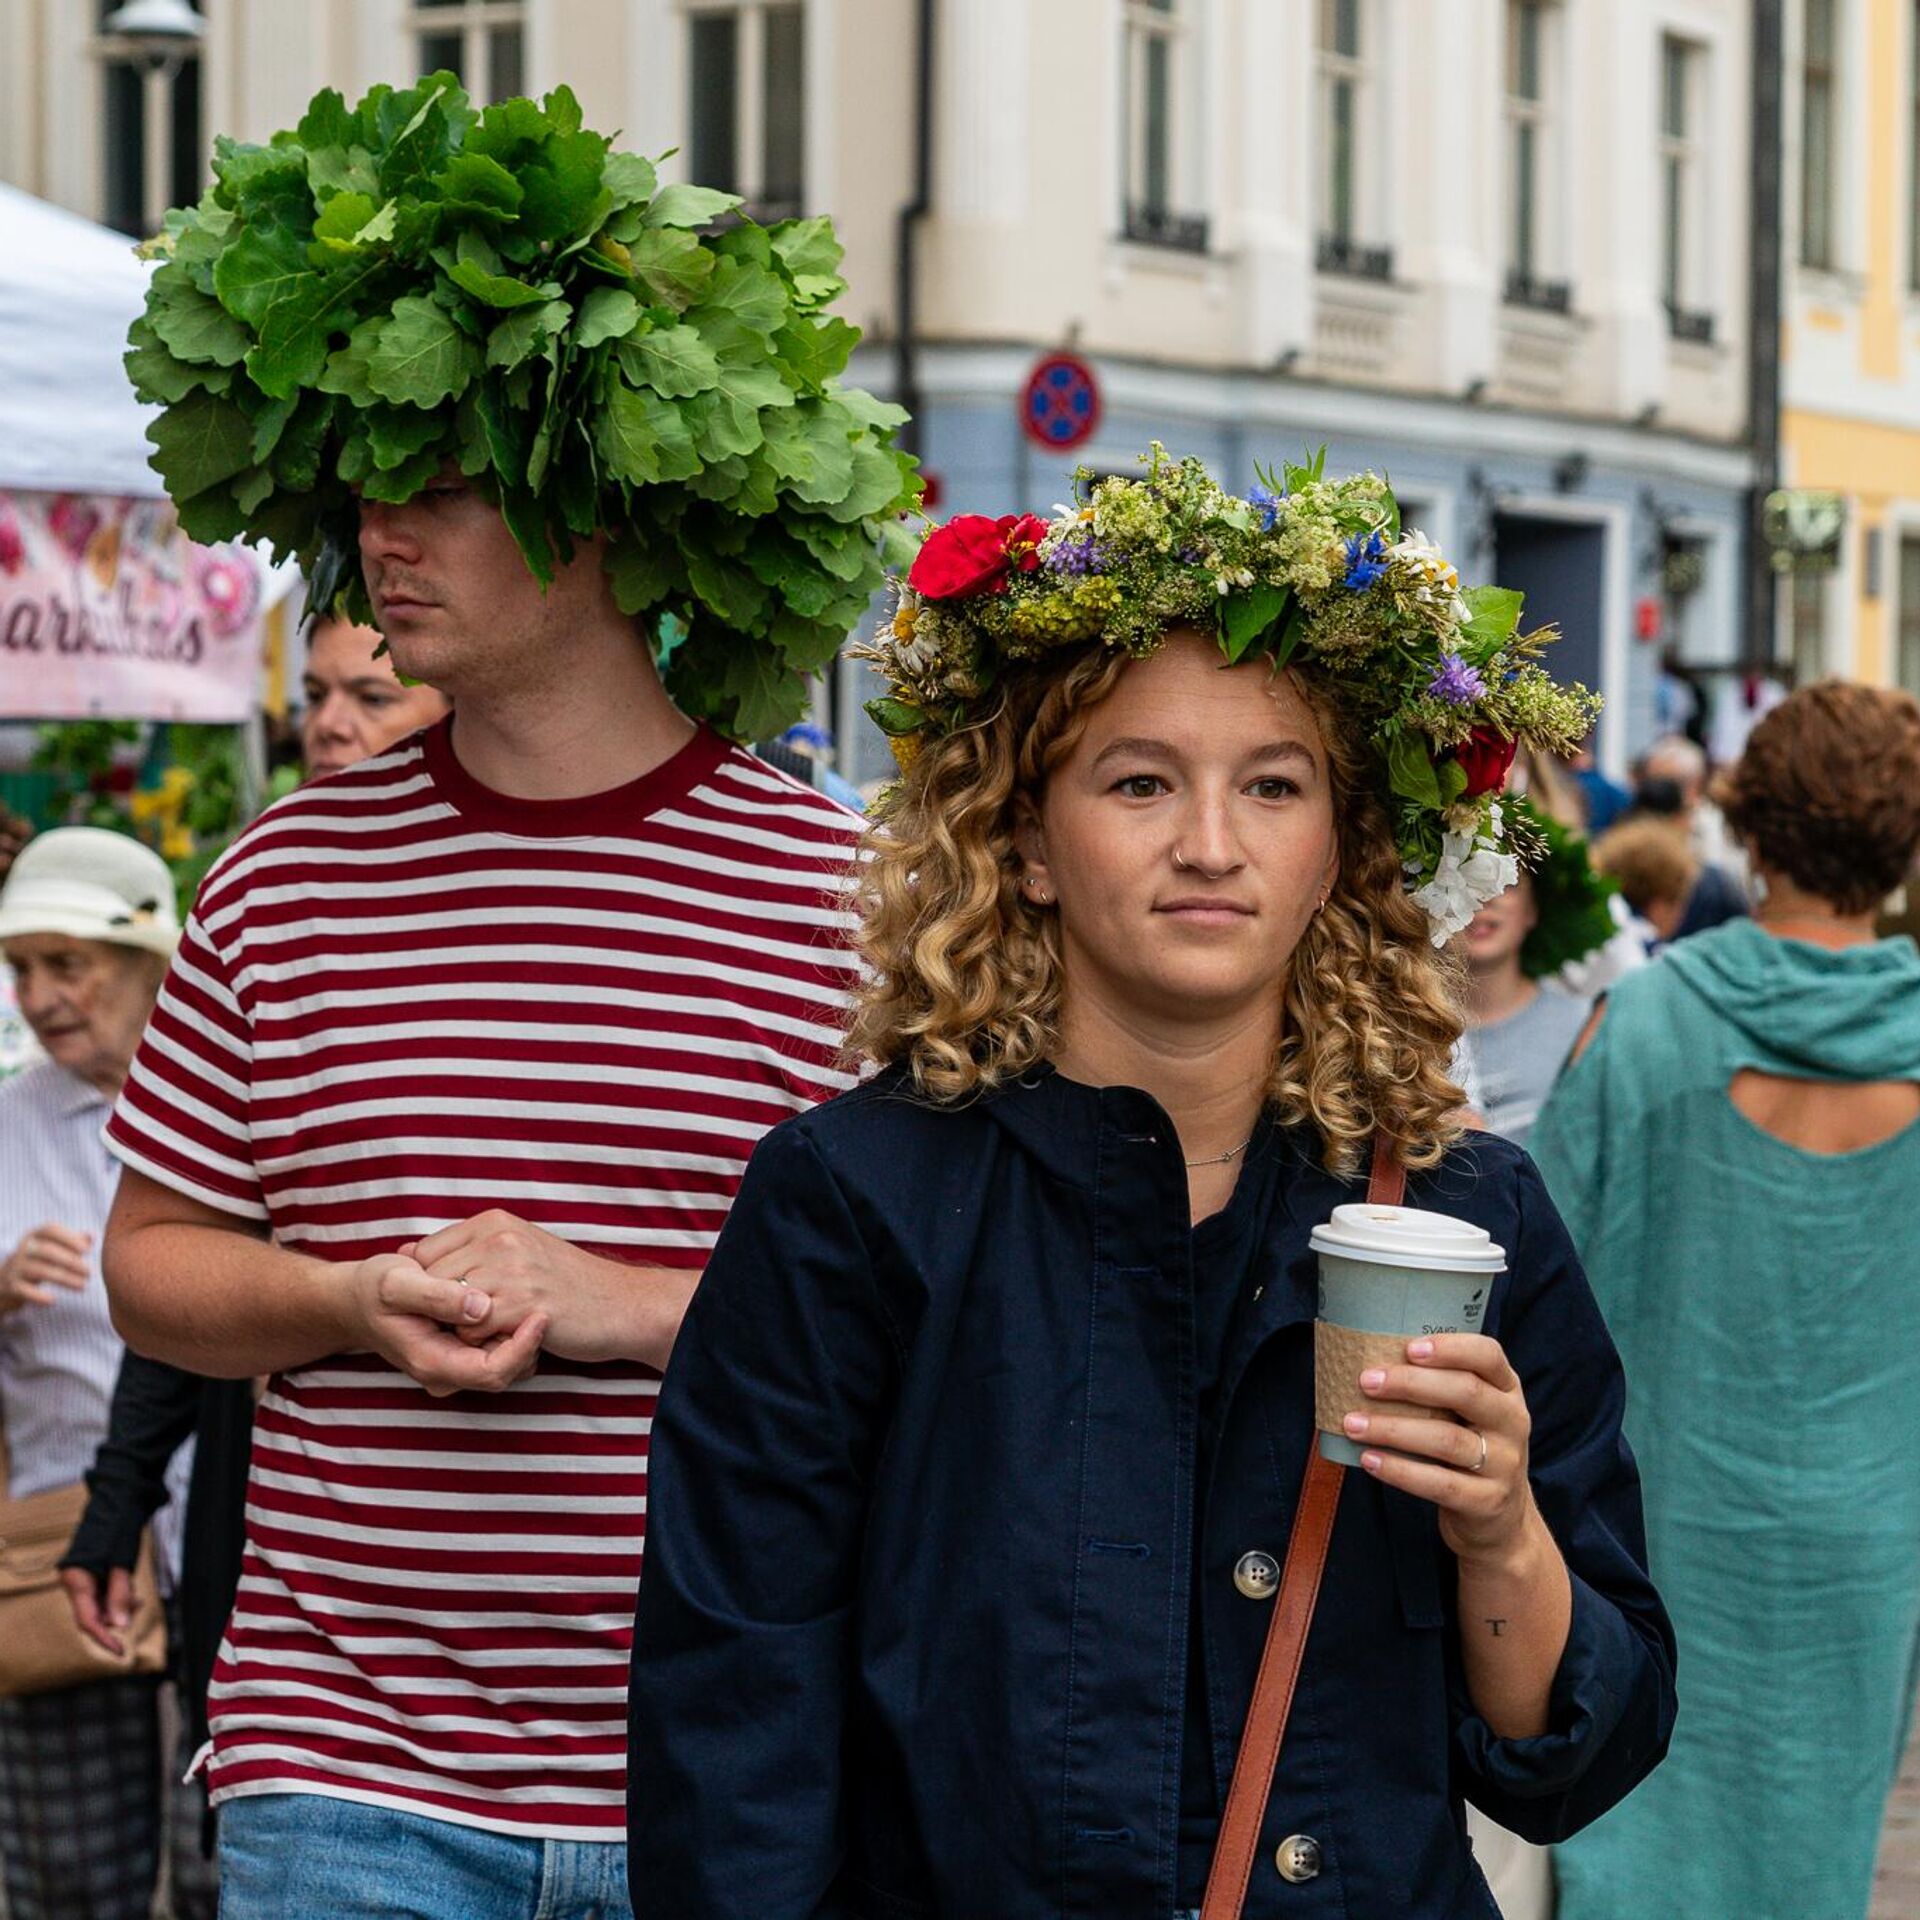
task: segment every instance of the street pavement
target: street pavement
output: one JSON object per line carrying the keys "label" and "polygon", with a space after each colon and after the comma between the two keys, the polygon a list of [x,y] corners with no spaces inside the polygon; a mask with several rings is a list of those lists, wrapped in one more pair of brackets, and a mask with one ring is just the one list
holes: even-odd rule
{"label": "street pavement", "polygon": [[1920,1914],[1920,1725],[1918,1725],[1898,1782],[1890,1800],[1877,1871],[1870,1920],[1915,1920]]}

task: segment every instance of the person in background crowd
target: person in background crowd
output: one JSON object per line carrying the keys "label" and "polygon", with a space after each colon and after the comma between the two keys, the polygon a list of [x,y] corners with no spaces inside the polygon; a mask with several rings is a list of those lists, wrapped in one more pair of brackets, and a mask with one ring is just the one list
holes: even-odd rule
{"label": "person in background crowd", "polygon": [[[254,1395],[252,1381],[212,1379],[130,1351],[121,1362],[106,1433],[87,1476],[90,1501],[60,1566],[77,1625],[111,1652],[131,1612],[130,1580],[144,1528],[168,1497],[168,1467],[189,1435],[193,1435],[192,1474],[183,1521],[176,1665],[188,1755],[196,1754],[208,1738],[207,1689],[241,1570]],[[322,617],[308,634],[300,727],[304,770],[318,779],[387,749],[446,715],[447,699],[435,689],[400,683],[377,630]],[[197,1838],[201,1854],[210,1854],[213,1830],[211,1809]],[[186,1840],[176,1831],[175,1856]]]}
{"label": "person in background crowd", "polygon": [[1537,1124],[1531,1147],[1581,1250],[1633,1385],[1626,1425],[1645,1474],[1651,1555],[1676,1619],[1685,1701],[1671,1758],[1657,1776],[1558,1855],[1562,1920],[1644,1920],[1653,1915],[1739,1916],[1739,1920],[1861,1920],[1868,1910],[1884,1806],[1908,1726],[1920,1636],[1920,1379],[1906,1339],[1920,1256],[1920,956],[1908,940],[1875,941],[1873,916],[1920,850],[1920,705],[1909,695],[1832,682],[1797,692],[1760,722],[1721,791],[1763,888],[1757,914],[1687,940],[1617,987]]}
{"label": "person in background crowd", "polygon": [[1602,771],[1593,750],[1591,735],[1570,763],[1570,776],[1580,790],[1583,800],[1586,831],[1595,838],[1612,826],[1633,802],[1631,792]]}
{"label": "person in background crowd", "polygon": [[1669,780],[1678,794],[1678,809],[1648,808],[1649,812],[1673,810],[1704,873],[1717,868],[1732,882],[1733,889],[1744,900],[1745,858],[1722,813],[1708,791],[1710,764],[1704,748],[1690,737],[1670,735],[1655,741],[1641,760],[1642,784]]}
{"label": "person in background crowd", "polygon": [[1592,861],[1597,871],[1617,883],[1621,896],[1648,932],[1650,950],[1676,939],[1699,875],[1699,867],[1681,835],[1656,815],[1621,821],[1593,844]]}
{"label": "person in background crowd", "polygon": [[[122,1345],[112,1326],[98,1256],[118,1171],[99,1134],[124,1079],[179,932],[171,875],[159,856],[129,836],[76,826],[41,833],[15,859],[0,897],[0,949],[44,1058],[0,1087],[0,1415],[4,1415],[9,1497],[22,1498],[79,1483],[104,1432]],[[9,1920],[146,1920],[159,1873],[162,1818],[157,1676],[125,1676],[0,1700],[0,1854]],[[201,1920],[215,1911],[212,1875],[193,1844],[199,1790],[173,1789],[173,1909],[180,1920]],[[163,1584],[177,1569],[177,1532],[170,1521],[155,1531]]]}
{"label": "person in background crowd", "polygon": [[1524,1146],[1539,1109],[1587,1018],[1591,997],[1566,991],[1556,979],[1563,968],[1586,960],[1613,940],[1618,930],[1608,904],[1613,888],[1594,875],[1583,840],[1523,801],[1515,801],[1547,846],[1542,862],[1480,911],[1456,941],[1466,968],[1464,1047],[1480,1112],[1490,1130]]}
{"label": "person in background crowd", "polygon": [[[1681,940],[1749,912],[1743,859],[1728,839],[1724,822],[1709,801],[1688,799],[1696,790],[1686,769],[1698,766],[1704,778],[1704,759],[1689,741],[1667,742],[1663,755],[1644,764],[1636,786],[1634,805],[1623,823],[1656,822],[1688,850],[1695,873],[1683,908],[1667,939]],[[1718,860],[1701,851],[1704,845],[1720,849]]]}
{"label": "person in background crowd", "polygon": [[443,718],[449,706],[445,695],[428,685],[405,685],[395,672],[380,632],[333,615],[315,620],[306,641],[300,737],[303,768],[307,779],[321,779],[363,760]]}

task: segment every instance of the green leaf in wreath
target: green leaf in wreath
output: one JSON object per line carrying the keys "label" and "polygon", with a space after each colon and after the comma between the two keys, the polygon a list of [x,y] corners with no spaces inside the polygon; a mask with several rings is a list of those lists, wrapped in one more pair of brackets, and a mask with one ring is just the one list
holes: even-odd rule
{"label": "green leaf in wreath", "polygon": [[581,303],[578,322],[573,333],[574,350],[583,352],[607,340],[621,337],[630,332],[639,319],[642,308],[631,293],[620,288],[602,287],[589,292]]}
{"label": "green leaf in wreath", "polygon": [[636,615],[656,605],[674,591],[678,584],[676,552],[670,539],[658,534],[647,537],[629,529],[610,545],[606,566],[617,604],[626,615]]}
{"label": "green leaf in wreath", "polygon": [[201,292],[182,274],[177,276],[165,267],[155,274],[146,315],[156,335],[177,358],[189,362],[208,362],[221,366],[235,366],[243,360],[252,341],[245,328],[215,299]]}
{"label": "green leaf in wreath", "polygon": [[889,447],[865,442],[855,444],[853,477],[849,491],[840,501],[828,504],[825,510],[832,519],[848,524],[918,500],[919,487],[912,460]]}
{"label": "green leaf in wreath", "polygon": [[728,313],[766,345],[787,319],[789,310],[788,294],[775,274],[765,268],[724,257],[717,262],[701,300],[703,314]]}
{"label": "green leaf in wreath", "polygon": [[1389,787],[1396,795],[1432,810],[1444,805],[1440,779],[1424,737],[1411,729],[1403,729],[1392,737],[1388,750]]}
{"label": "green leaf in wreath", "polygon": [[881,697],[864,702],[864,709],[881,732],[892,738],[909,736],[922,730],[927,724],[928,715],[920,708],[893,697]]}
{"label": "green leaf in wreath", "polygon": [[788,484],[793,496],[811,505],[828,506],[848,497],[854,481],[854,442],[843,410],[809,398],[790,409],[767,413],[763,420],[766,459],[775,473]]}
{"label": "green leaf in wreath", "polygon": [[657,191],[657,172],[652,162],[638,155],[614,152],[608,156],[602,171],[601,184],[611,196],[614,210],[647,203]]}
{"label": "green leaf in wreath", "polygon": [[593,439],[610,477],[640,486],[670,479],[686,479],[699,469],[700,463],[683,409],[647,390],[618,385],[612,390]]}
{"label": "green leaf in wreath", "polygon": [[1476,649],[1483,657],[1498,649],[1516,630],[1524,602],[1524,593],[1491,585],[1468,589],[1462,596],[1470,614],[1462,633],[1477,644]]}
{"label": "green leaf in wreath", "polygon": [[727,624],[741,631],[751,630],[763,620],[769,605],[768,591],[745,570],[695,545],[689,545],[684,556],[689,582],[695,595]]}
{"label": "green leaf in wreath", "polygon": [[654,297],[679,312],[685,310],[699,295],[714,273],[715,256],[701,244],[697,234],[675,229],[649,229],[638,234],[628,247],[632,273]]}
{"label": "green leaf in wreath", "polygon": [[778,358],[800,384],[819,392],[843,372],[852,351],[862,337],[859,329],[836,317],[820,321],[800,315],[778,330],[772,342]]}
{"label": "green leaf in wreath", "polygon": [[469,260],[459,260],[449,271],[449,277],[459,288],[484,304],[504,311],[539,305],[556,298],[561,291],[559,283],[550,280],[534,285],[507,275],[486,272]]}
{"label": "green leaf in wreath", "polygon": [[1230,663],[1236,663],[1276,625],[1284,611],[1289,597],[1287,590],[1263,582],[1249,589],[1229,595],[1224,602],[1223,627],[1226,657]]}
{"label": "green leaf in wreath", "polygon": [[364,414],[364,427],[376,467],[385,470],[397,469],[408,460],[444,438],[448,422],[443,414],[414,407],[375,405]]}
{"label": "green leaf in wreath", "polygon": [[394,303],[391,317],[382,328],[368,364],[368,380],[375,393],[389,400],[430,408],[460,393],[478,369],[479,355],[474,345],[433,299],[407,295]]}
{"label": "green leaf in wreath", "polygon": [[621,340],[617,350],[622,369],[634,384],[648,386],[666,398],[684,398],[710,390],[719,381],[719,363],[699,331],[680,323]]}
{"label": "green leaf in wreath", "polygon": [[383,271],[385,261],[377,254],[325,276],[311,274],[288,289],[269,309],[262,324],[258,344],[247,354],[247,374],[264,393],[279,396],[311,386],[320,378],[335,332],[349,325],[355,315],[356,297],[371,277]]}
{"label": "green leaf in wreath", "polygon": [[770,230],[771,250],[791,275],[832,276],[836,274],[845,252],[837,238],[830,217],[819,216],[782,222]]}
{"label": "green leaf in wreath", "polygon": [[151,460],[176,502],[204,492],[252,465],[253,424],[245,412],[225,399],[199,391],[168,408],[150,423],[146,433],[156,450]]}
{"label": "green leaf in wreath", "polygon": [[766,645],[741,645],[737,640],[727,649],[714,692],[719,710],[730,713],[729,729],[737,739],[757,740],[775,737],[805,715],[808,697],[805,683]]}
{"label": "green leaf in wreath", "polygon": [[712,389],[687,400],[685,412],[692,425],[694,442],[704,460],[718,461],[732,455],[753,453],[764,438],[759,409],[793,406],[796,397],[770,366],[722,366]]}
{"label": "green leaf in wreath", "polygon": [[170,404],[185,398],[188,393],[206,384],[204,374],[211,369],[185,363],[168,350],[144,315],[133,322],[128,335],[128,349],[123,356],[123,366],[138,397],[147,402]]}
{"label": "green leaf in wreath", "polygon": [[486,358],[488,366],[508,370],[519,366],[548,340],[565,330],[572,316],[572,304],[564,300],[549,300],[537,307],[527,307],[514,312],[494,327],[488,337]]}
{"label": "green leaf in wreath", "polygon": [[503,220],[513,217],[522,204],[523,191],[515,176],[488,154],[465,151],[455,154],[435,176],[433,184],[440,203],[448,214]]}
{"label": "green leaf in wreath", "polygon": [[700,228],[743,205],[741,196],[695,185],[676,183],[659,190],[646,210],[646,224],[653,228]]}

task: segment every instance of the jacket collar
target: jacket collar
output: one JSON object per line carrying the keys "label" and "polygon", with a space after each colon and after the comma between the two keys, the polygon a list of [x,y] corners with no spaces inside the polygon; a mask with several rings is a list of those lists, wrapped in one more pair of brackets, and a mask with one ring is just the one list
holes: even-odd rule
{"label": "jacket collar", "polygon": [[1080,1190],[1091,1191],[1096,1184],[1099,1138],[1106,1129],[1127,1140],[1172,1141],[1173,1125],[1160,1105],[1147,1093],[1127,1086],[1092,1087],[1063,1076],[1048,1062],[983,1096],[986,1113],[1051,1175]]}

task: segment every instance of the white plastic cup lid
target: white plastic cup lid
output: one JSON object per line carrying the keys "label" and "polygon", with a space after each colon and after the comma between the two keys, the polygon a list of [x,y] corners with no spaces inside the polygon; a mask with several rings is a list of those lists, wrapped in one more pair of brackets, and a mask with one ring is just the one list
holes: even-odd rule
{"label": "white plastic cup lid", "polygon": [[1454,1273],[1493,1274],[1506,1271],[1505,1252],[1484,1229],[1454,1217],[1423,1210],[1370,1203],[1354,1203],[1337,1207],[1329,1220],[1313,1230],[1309,1243],[1314,1252],[1376,1263]]}

